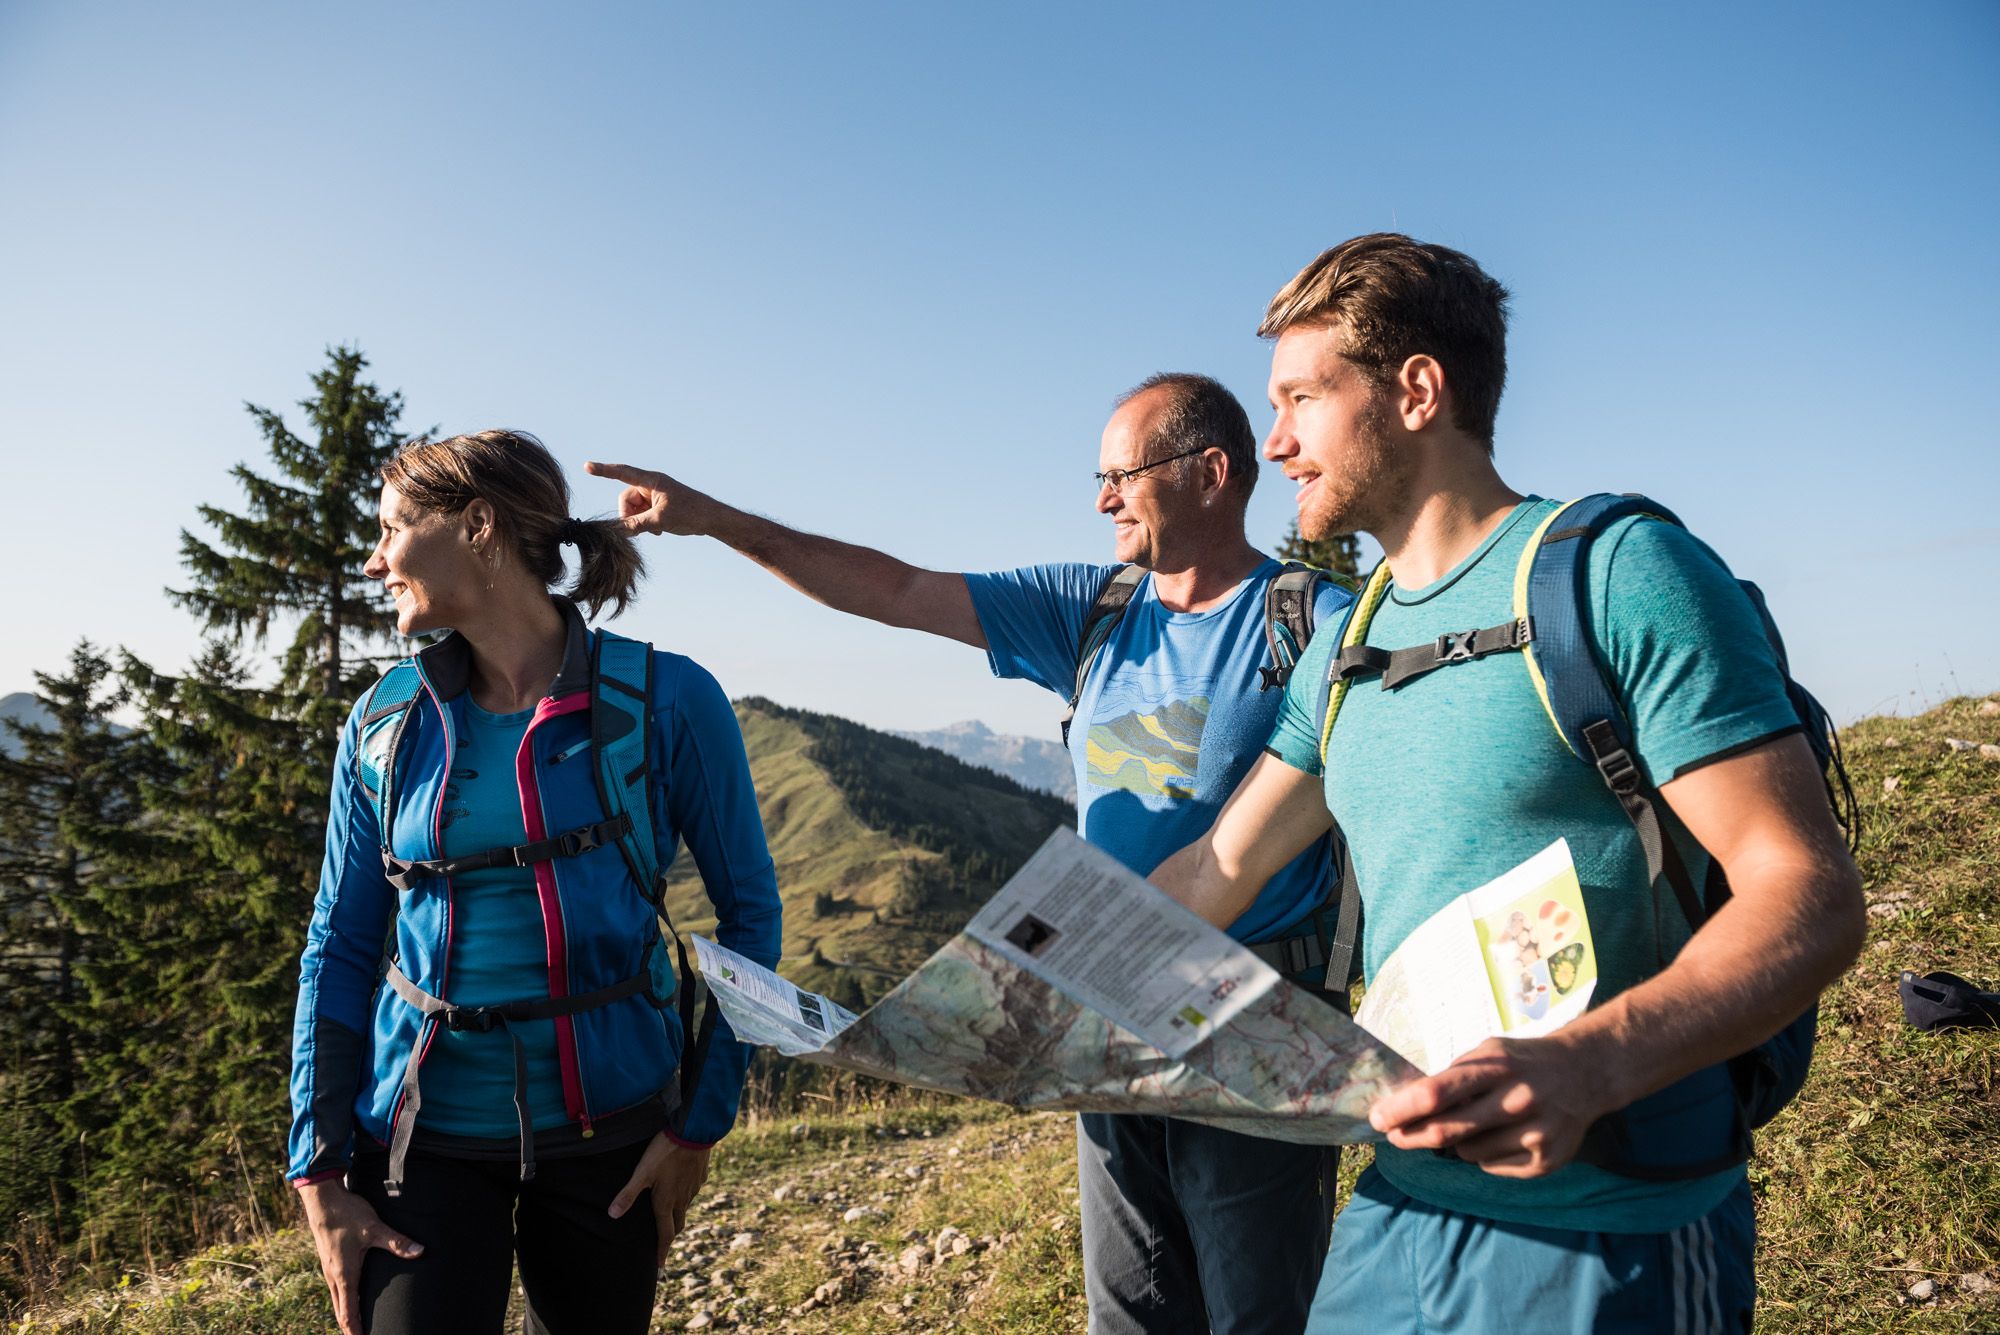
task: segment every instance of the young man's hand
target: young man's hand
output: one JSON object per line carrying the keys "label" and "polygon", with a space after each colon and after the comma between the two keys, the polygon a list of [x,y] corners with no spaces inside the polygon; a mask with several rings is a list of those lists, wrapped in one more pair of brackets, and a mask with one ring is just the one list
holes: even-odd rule
{"label": "young man's hand", "polygon": [[1372,1125],[1401,1149],[1445,1149],[1497,1176],[1532,1179],[1555,1171],[1573,1160],[1590,1126],[1600,1117],[1630,1102],[1603,1048],[1559,1033],[1536,1039],[1489,1038],[1435,1075],[1403,1086],[1377,1100],[1369,1112]]}

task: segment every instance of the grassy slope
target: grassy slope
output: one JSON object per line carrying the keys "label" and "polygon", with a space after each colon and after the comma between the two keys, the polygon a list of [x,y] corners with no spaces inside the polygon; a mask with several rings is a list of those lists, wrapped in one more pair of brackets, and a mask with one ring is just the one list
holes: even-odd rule
{"label": "grassy slope", "polygon": [[[1760,1191],[1761,1331],[2000,1331],[2000,1290],[1972,1291],[2000,1275],[2000,1032],[1921,1035],[1903,1025],[1894,985],[1899,968],[1947,968],[1976,979],[2000,982],[2000,764],[1945,749],[1946,736],[2000,744],[2000,718],[1959,700],[1917,720],[1873,719],[1852,731],[1849,751],[1871,823],[1862,854],[1874,927],[1861,963],[1826,996],[1816,1071],[1800,1100],[1762,1135],[1755,1175]],[[669,1271],[654,1329],[680,1330],[704,1303],[738,1330],[790,1330],[838,1335],[893,1331],[1080,1332],[1083,1319],[1069,1119],[919,1099],[905,1106],[747,1124],[732,1137]],[[252,1246],[219,1250],[168,1274],[36,1315],[38,1331],[286,1335],[329,1328],[304,1238],[291,1231]],[[930,1241],[946,1224],[992,1243],[905,1278],[892,1265],[917,1237]],[[845,1275],[846,1290],[831,1304],[791,1316],[818,1288]],[[1902,1295],[1923,1277],[1942,1284],[1933,1302],[1912,1304]],[[743,1230],[759,1234],[751,1250],[730,1253],[728,1240]],[[841,1214],[855,1205],[883,1212],[849,1225]],[[687,1273],[708,1281],[683,1295]]]}
{"label": "grassy slope", "polygon": [[[903,823],[948,828],[1010,868],[1020,865],[1056,825],[1074,822],[1061,800],[1029,793],[999,776],[887,734],[865,734],[895,761],[880,767],[867,792],[844,790],[816,757],[822,732],[837,727],[864,732],[855,725],[744,700],[736,706],[785,906],[785,973],[806,986],[839,995],[835,983],[845,971],[871,1000],[913,970],[976,908],[976,900],[953,892],[952,858],[864,819],[856,810],[865,803],[893,811]],[[668,903],[681,930],[712,934],[716,921],[691,858],[682,855],[669,878]],[[922,902],[922,915],[909,912],[913,900]]]}

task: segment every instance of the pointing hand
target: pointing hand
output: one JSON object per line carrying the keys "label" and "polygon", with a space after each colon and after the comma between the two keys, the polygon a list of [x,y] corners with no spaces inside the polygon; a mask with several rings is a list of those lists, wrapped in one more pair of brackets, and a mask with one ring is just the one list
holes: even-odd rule
{"label": "pointing hand", "polygon": [[701,518],[713,503],[709,497],[678,482],[665,474],[621,464],[587,462],[584,469],[590,474],[626,483],[619,500],[620,519],[627,531],[633,533],[696,535],[706,532]]}

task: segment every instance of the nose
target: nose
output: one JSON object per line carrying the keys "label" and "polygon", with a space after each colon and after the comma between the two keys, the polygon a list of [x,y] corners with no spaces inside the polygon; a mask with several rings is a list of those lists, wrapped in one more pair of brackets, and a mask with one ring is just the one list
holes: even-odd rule
{"label": "nose", "polygon": [[1122,495],[1106,480],[1100,483],[1094,509],[1101,514],[1111,514],[1122,508]]}
{"label": "nose", "polygon": [[1292,457],[1298,453],[1298,445],[1285,415],[1281,413],[1274,422],[1262,445],[1262,456],[1266,461],[1275,462]]}
{"label": "nose", "polygon": [[379,540],[364,565],[363,571],[364,577],[373,580],[382,580],[388,575],[388,564],[383,552],[383,545]]}

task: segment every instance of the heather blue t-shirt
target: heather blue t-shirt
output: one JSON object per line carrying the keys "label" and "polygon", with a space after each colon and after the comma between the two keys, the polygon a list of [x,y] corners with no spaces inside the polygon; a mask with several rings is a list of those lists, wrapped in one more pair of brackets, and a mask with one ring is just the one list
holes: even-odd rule
{"label": "heather blue t-shirt", "polygon": [[[447,965],[448,997],[459,1006],[480,1006],[548,995],[547,940],[532,868],[509,866],[460,873],[451,877],[451,947]],[[534,710],[495,716],[467,698],[441,817],[444,858],[527,842],[515,761]],[[460,1136],[515,1139],[520,1132],[514,1104],[514,1047],[505,1029],[454,1032],[440,1025],[424,1058],[420,1128]],[[527,1055],[529,1107],[534,1128],[544,1130],[570,1122],[564,1105],[553,1020],[515,1022]]]}
{"label": "heather blue t-shirt", "polygon": [[[1284,568],[1268,558],[1218,606],[1199,612],[1173,612],[1161,605],[1146,575],[1091,670],[1070,735],[1081,835],[1142,875],[1205,833],[1269,737],[1283,692],[1259,690],[1258,668],[1270,662],[1264,614],[1266,587]],[[997,676],[1030,680],[1067,699],[1074,685],[1079,640],[1088,611],[1119,566],[1068,563],[965,576]],[[1332,840],[1323,838],[1279,872],[1229,932],[1248,943],[1280,937],[1326,899],[1332,875]],[[1315,602],[1315,631],[1337,627],[1351,594],[1324,583]]]}
{"label": "heather blue t-shirt", "polygon": [[[1568,752],[1542,705],[1520,652],[1444,666],[1388,692],[1372,679],[1349,688],[1332,731],[1323,774],[1327,802],[1347,838],[1365,909],[1364,956],[1369,977],[1410,932],[1443,906],[1565,837],[1573,854],[1599,959],[1598,1003],[1656,973],[1689,936],[1670,891],[1655,900],[1634,828],[1593,767]],[[1635,518],[1612,525],[1591,546],[1586,623],[1593,649],[1619,687],[1640,762],[1654,785],[1799,726],[1757,613],[1717,556],[1675,524]],[[1539,1180],[1503,1180],[1459,1159],[1381,1145],[1375,1161],[1394,1186],[1423,1202],[1480,1217],[1548,1227],[1611,1232],[1662,1232],[1687,1224],[1719,1203],[1742,1177],[1741,1167],[1693,1181],[1647,1183],[1576,1163]],[[1426,589],[1391,588],[1372,621],[1366,643],[1390,650],[1509,620],[1517,560],[1553,502],[1530,497],[1464,561]],[[1270,748],[1277,758],[1311,774],[1323,773],[1315,728],[1338,637],[1317,636],[1293,678]],[[1710,1075],[1672,1086],[1638,1105],[1721,1152],[1729,1124],[1727,1084]],[[1661,807],[1696,885],[1703,883],[1709,859]]]}

